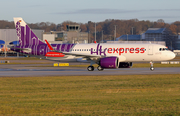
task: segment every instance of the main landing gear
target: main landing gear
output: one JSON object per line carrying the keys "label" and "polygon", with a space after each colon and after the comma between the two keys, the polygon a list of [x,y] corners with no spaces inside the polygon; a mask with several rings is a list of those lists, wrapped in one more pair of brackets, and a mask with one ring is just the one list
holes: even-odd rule
{"label": "main landing gear", "polygon": [[100,66],[99,66],[96,68],[100,71],[103,71],[105,69],[103,68]]}
{"label": "main landing gear", "polygon": [[94,66],[88,66],[87,69],[89,71],[94,71]]}
{"label": "main landing gear", "polygon": [[[88,66],[87,69],[89,71],[94,71],[94,66]],[[97,68],[99,71],[103,71],[105,69],[103,68],[100,66],[99,66]]]}
{"label": "main landing gear", "polygon": [[154,62],[150,62],[151,67],[150,68],[151,72],[152,71],[154,70],[153,63]]}

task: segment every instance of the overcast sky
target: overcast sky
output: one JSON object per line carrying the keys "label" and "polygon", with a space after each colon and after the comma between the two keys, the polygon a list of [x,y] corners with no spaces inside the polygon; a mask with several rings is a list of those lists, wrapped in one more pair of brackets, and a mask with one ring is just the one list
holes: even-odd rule
{"label": "overcast sky", "polygon": [[86,23],[89,21],[95,22],[99,22],[103,21],[107,19],[121,19],[125,20],[132,19],[144,20],[157,21],[158,19],[162,19],[167,23],[171,23],[176,21],[180,21],[180,0],[0,0],[0,20],[4,20],[13,21],[13,17],[21,17],[28,23],[46,22],[50,22],[58,24],[68,20],[75,22],[82,23]]}

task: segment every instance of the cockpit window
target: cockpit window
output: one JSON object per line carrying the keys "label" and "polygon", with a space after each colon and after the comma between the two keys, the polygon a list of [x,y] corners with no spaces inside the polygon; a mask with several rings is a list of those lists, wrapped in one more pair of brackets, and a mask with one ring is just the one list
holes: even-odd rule
{"label": "cockpit window", "polygon": [[159,51],[168,51],[168,48],[159,48]]}

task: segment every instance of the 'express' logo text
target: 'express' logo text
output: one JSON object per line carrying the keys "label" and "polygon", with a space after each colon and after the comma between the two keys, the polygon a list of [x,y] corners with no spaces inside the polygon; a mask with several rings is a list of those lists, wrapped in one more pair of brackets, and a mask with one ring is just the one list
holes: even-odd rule
{"label": "'express' logo text", "polygon": [[93,51],[93,48],[91,48],[91,54],[102,55],[106,56],[106,51],[107,49],[107,53],[111,54],[118,53],[120,55],[123,53],[137,53],[135,54],[141,53],[145,53],[145,48],[141,47],[143,48],[137,48],[139,47],[135,48],[131,47],[133,48],[108,48],[102,49],[102,46],[98,46],[101,44],[98,44],[97,47],[97,49]]}

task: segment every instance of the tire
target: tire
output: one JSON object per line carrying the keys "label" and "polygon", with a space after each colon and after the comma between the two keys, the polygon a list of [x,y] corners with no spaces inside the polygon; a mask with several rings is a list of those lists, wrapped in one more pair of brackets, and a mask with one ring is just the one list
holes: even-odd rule
{"label": "tire", "polygon": [[88,66],[87,69],[89,71],[94,71],[94,66]]}
{"label": "tire", "polygon": [[100,66],[99,66],[96,68],[100,71],[103,71],[105,69],[103,68]]}
{"label": "tire", "polygon": [[149,69],[152,71],[154,71],[154,68],[152,67]]}

